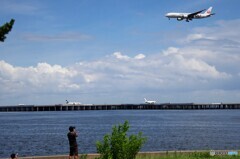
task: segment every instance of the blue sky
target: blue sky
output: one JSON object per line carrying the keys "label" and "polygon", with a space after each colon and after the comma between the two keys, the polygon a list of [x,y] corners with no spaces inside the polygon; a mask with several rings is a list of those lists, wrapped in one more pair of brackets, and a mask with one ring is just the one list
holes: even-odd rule
{"label": "blue sky", "polygon": [[[64,103],[66,99],[86,103],[102,104],[119,103],[142,103],[144,97],[159,103],[172,102],[193,102],[200,103],[223,102],[240,102],[240,57],[239,53],[240,33],[239,0],[204,0],[200,1],[182,0],[161,1],[157,0],[67,0],[52,1],[46,0],[22,0],[21,2],[12,0],[1,0],[0,13],[0,23],[3,24],[12,18],[16,20],[12,31],[8,34],[5,42],[0,44],[0,105],[23,104],[53,104]],[[192,12],[205,9],[213,5],[213,11],[217,14],[209,18],[188,22],[173,19],[169,20],[163,16],[168,12]]]}

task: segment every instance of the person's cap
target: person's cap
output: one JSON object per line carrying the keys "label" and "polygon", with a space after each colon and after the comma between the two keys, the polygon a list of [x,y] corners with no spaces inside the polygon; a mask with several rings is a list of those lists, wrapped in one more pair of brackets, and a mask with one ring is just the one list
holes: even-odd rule
{"label": "person's cap", "polygon": [[16,153],[12,153],[11,156],[11,158],[16,158],[18,154]]}
{"label": "person's cap", "polygon": [[76,128],[74,126],[70,126],[69,129],[69,131],[72,131]]}

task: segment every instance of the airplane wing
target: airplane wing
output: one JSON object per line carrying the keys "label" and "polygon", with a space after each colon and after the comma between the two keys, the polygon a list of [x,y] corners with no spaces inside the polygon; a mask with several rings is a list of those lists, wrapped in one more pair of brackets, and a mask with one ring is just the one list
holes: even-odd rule
{"label": "airplane wing", "polygon": [[203,9],[203,10],[189,14],[188,13],[187,19],[193,19],[195,15],[196,15],[204,11],[205,10],[207,9]]}

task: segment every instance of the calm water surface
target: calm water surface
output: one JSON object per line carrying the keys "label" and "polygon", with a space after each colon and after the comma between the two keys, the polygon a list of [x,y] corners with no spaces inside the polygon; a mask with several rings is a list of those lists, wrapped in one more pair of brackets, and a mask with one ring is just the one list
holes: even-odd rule
{"label": "calm water surface", "polygon": [[78,111],[56,112],[0,112],[0,157],[8,157],[13,152],[18,152],[20,156],[49,155],[55,155],[68,154],[68,142],[66,134],[68,133],[68,127],[72,125],[76,126],[79,135],[78,139],[79,149],[79,153],[92,153],[96,152],[96,148],[95,144],[97,140],[102,140],[105,133],[110,133],[113,125],[121,123],[128,119],[130,125],[130,129],[129,133],[137,133],[140,131],[148,138],[147,142],[142,149],[142,151],[180,150],[226,149],[240,149],[240,110],[129,110],[110,111]]}

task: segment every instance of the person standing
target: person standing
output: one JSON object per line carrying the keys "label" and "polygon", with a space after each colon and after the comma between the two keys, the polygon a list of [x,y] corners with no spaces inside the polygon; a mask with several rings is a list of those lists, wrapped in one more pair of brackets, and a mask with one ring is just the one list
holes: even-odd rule
{"label": "person standing", "polygon": [[74,126],[70,126],[69,129],[69,131],[67,135],[68,137],[70,149],[69,158],[70,159],[73,157],[75,159],[79,158],[78,157],[78,148],[77,139],[76,141],[77,136],[78,136]]}

